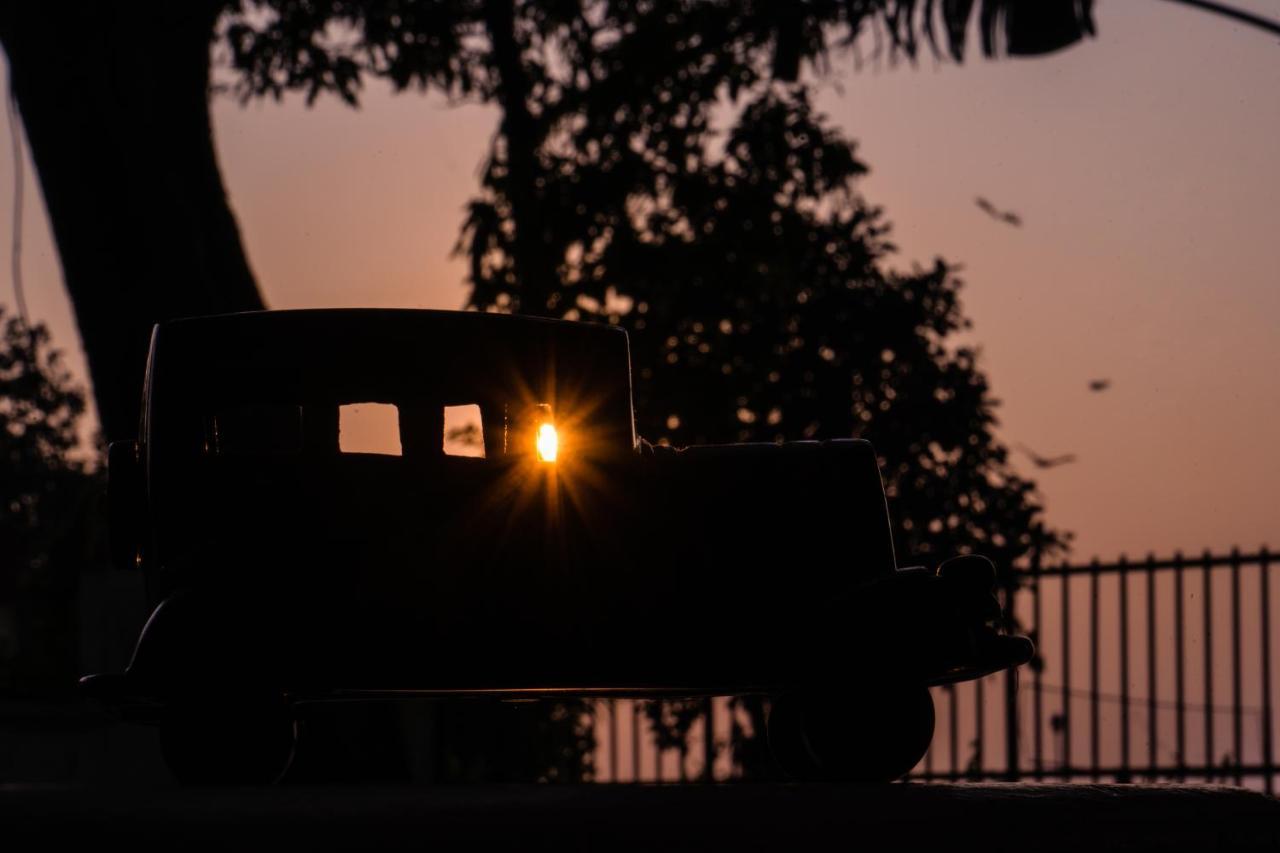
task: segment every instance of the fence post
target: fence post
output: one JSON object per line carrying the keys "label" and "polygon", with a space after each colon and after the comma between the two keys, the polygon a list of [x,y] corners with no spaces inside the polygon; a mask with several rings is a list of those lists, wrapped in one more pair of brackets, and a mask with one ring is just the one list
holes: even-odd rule
{"label": "fence post", "polygon": [[607,702],[609,723],[610,782],[616,783],[620,781],[619,772],[619,729],[617,716],[619,701],[615,698],[609,698]]}
{"label": "fence post", "polygon": [[1274,775],[1272,738],[1271,665],[1270,651],[1271,639],[1270,620],[1269,553],[1264,545],[1259,551],[1260,579],[1260,595],[1262,647],[1262,689],[1263,725],[1262,737],[1265,792],[1269,795],[1274,792]]}
{"label": "fence post", "polygon": [[1156,631],[1157,620],[1155,573],[1155,558],[1154,553],[1149,552],[1146,559],[1147,621],[1147,708],[1149,781],[1155,782],[1158,778],[1158,741],[1157,690]]}
{"label": "fence post", "polygon": [[1121,729],[1121,772],[1117,776],[1117,781],[1132,782],[1132,773],[1130,763],[1130,738],[1129,651],[1129,624],[1128,577],[1131,569],[1123,553],[1119,559],[1118,572],[1119,594],[1120,695]]}
{"label": "fence post", "polygon": [[966,773],[972,778],[979,779],[984,775],[986,766],[985,759],[985,700],[984,679],[980,678],[973,681],[974,691],[975,731],[974,752]]}
{"label": "fence post", "polygon": [[1071,685],[1070,628],[1071,624],[1070,607],[1070,574],[1064,564],[1061,576],[1061,595],[1060,599],[1061,611],[1060,623],[1062,672],[1061,699],[1062,703],[1061,722],[1062,757],[1061,762],[1061,777],[1065,782],[1071,778],[1072,757],[1071,716]]}
{"label": "fence post", "polygon": [[1243,762],[1242,705],[1241,621],[1240,556],[1238,548],[1233,548],[1230,557],[1231,604],[1232,620],[1232,744],[1235,771],[1235,784],[1240,786],[1243,782],[1242,766]]}
{"label": "fence post", "polygon": [[714,697],[706,697],[704,701],[704,755],[703,782],[710,783],[714,781],[714,766],[716,755],[715,731],[714,722]]}
{"label": "fence post", "polygon": [[1202,597],[1204,638],[1203,642],[1204,706],[1205,764],[1211,781],[1217,778],[1214,769],[1216,763],[1215,746],[1215,735],[1213,667],[1213,652],[1212,579],[1211,575],[1212,559],[1210,552],[1206,548],[1202,557]]}
{"label": "fence post", "polygon": [[1099,560],[1095,557],[1090,564],[1089,582],[1090,608],[1090,658],[1090,753],[1091,777],[1095,782],[1100,780],[1100,757],[1099,656]]}
{"label": "fence post", "polygon": [[958,700],[958,687],[954,682],[945,686],[948,692],[949,738],[949,757],[950,769],[953,779],[961,779],[961,772],[959,766],[959,743]]}
{"label": "fence post", "polygon": [[1031,630],[1037,647],[1035,652],[1037,659],[1033,672],[1034,768],[1037,780],[1043,779],[1043,688],[1042,684],[1043,658],[1041,630],[1041,559],[1038,547],[1034,553],[1032,567],[1033,623]]}
{"label": "fence post", "polygon": [[[1006,769],[1006,776],[1009,781],[1017,781],[1020,775],[1019,734],[1019,717],[1017,703],[1017,666],[1006,669],[1004,674],[1005,696]],[[1005,598],[1004,619],[1006,632],[1012,634],[1016,623],[1015,606],[1018,583],[1016,574],[1010,569],[1005,587]]]}
{"label": "fence post", "polygon": [[1174,556],[1175,604],[1175,613],[1174,617],[1176,634],[1175,679],[1176,708],[1175,712],[1177,779],[1182,782],[1185,778],[1186,759],[1185,748],[1185,669],[1184,582],[1183,578],[1184,562],[1181,551],[1176,551]]}
{"label": "fence post", "polygon": [[640,767],[642,748],[641,739],[641,727],[642,721],[640,704],[639,700],[631,699],[630,704],[632,720],[632,782],[637,783],[641,782]]}

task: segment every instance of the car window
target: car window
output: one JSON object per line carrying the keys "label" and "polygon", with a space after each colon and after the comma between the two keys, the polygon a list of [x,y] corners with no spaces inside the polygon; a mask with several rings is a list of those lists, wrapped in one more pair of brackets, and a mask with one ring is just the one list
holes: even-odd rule
{"label": "car window", "polygon": [[403,455],[400,431],[400,415],[397,405],[384,403],[357,403],[339,406],[339,451],[343,453],[366,453],[396,456]]}
{"label": "car window", "polygon": [[484,458],[485,454],[483,435],[483,422],[480,404],[444,406],[444,429],[442,449],[445,455]]}

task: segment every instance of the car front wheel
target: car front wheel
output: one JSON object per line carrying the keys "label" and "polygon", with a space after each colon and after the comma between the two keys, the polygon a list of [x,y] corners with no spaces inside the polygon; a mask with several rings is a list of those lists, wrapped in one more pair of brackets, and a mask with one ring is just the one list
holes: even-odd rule
{"label": "car front wheel", "polygon": [[931,741],[935,724],[934,707],[928,688],[922,685],[869,685],[857,694],[794,692],[774,698],[767,723],[768,741],[776,762],[787,776],[803,781],[818,780],[872,783],[893,781],[907,774],[923,757]]}

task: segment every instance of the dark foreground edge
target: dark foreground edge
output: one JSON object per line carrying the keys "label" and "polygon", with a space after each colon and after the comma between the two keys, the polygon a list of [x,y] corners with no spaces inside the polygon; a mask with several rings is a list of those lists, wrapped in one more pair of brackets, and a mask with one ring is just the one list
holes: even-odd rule
{"label": "dark foreground edge", "polygon": [[111,850],[450,850],[454,849],[659,850],[814,850],[851,849],[1023,851],[1034,850],[1091,853],[1114,850],[1262,851],[1280,849],[1280,801],[1256,793],[1224,787],[899,784],[875,787],[763,785],[696,786],[489,786],[403,789],[288,788],[227,791],[4,788],[0,792],[0,822],[8,850],[96,849]]}

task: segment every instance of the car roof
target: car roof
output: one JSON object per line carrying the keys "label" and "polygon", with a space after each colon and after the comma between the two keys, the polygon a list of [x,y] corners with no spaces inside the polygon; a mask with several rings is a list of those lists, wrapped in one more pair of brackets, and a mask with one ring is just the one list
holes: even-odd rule
{"label": "car roof", "polygon": [[630,373],[627,336],[623,330],[605,325],[487,313],[409,309],[312,309],[250,312],[175,320],[155,326],[148,382],[154,405],[158,396],[208,400],[390,402],[408,395],[450,401],[508,400],[518,395],[544,403],[557,399],[591,400],[601,419],[612,421],[612,429],[632,433]]}
{"label": "car roof", "polygon": [[[240,346],[262,354],[281,354],[343,344],[408,353],[476,355],[493,346],[533,353],[553,341],[570,348],[605,350],[625,345],[626,333],[619,328],[600,324],[492,313],[419,309],[338,308],[333,309],[264,310],[170,320],[156,325],[168,337],[170,332],[201,348],[210,341],[224,343],[233,338]],[[233,360],[239,355],[236,350],[226,349],[201,356]]]}

